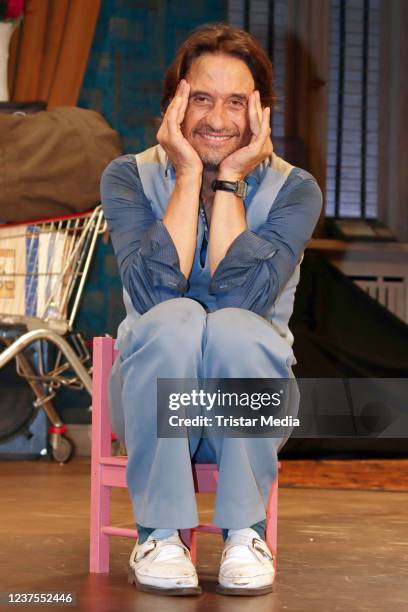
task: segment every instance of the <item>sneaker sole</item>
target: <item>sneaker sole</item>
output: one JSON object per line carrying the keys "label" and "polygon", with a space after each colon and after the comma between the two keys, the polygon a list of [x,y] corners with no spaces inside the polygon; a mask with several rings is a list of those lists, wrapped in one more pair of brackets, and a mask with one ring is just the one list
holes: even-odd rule
{"label": "sneaker sole", "polygon": [[243,588],[225,587],[217,583],[216,589],[216,593],[224,595],[241,596],[255,596],[264,595],[273,592],[273,585],[268,585],[264,587],[254,588]]}
{"label": "sneaker sole", "polygon": [[150,585],[146,585],[139,582],[133,570],[129,565],[128,570],[128,584],[135,584],[137,589],[143,592],[151,593],[160,595],[175,596],[189,596],[193,595],[196,596],[201,594],[202,590],[200,586],[194,587],[182,587],[178,588],[174,587],[170,588],[155,587]]}

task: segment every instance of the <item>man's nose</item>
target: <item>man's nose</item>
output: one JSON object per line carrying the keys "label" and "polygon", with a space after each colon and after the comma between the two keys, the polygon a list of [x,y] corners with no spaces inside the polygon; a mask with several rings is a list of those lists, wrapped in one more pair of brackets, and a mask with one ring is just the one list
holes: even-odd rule
{"label": "man's nose", "polygon": [[215,130],[220,130],[226,127],[227,123],[226,113],[222,99],[216,102],[208,112],[206,116],[206,121],[210,127],[211,127]]}

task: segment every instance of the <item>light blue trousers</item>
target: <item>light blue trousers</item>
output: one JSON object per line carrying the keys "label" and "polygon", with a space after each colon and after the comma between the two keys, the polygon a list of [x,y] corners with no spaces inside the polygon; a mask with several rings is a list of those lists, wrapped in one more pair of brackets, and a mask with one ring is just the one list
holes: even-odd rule
{"label": "light blue trousers", "polygon": [[[120,342],[120,354],[113,366],[109,383],[111,424],[113,429],[126,446],[128,457],[126,478],[136,522],[146,527],[183,529],[199,525],[191,465],[192,456],[198,462],[217,462],[219,474],[214,517],[214,523],[221,528],[236,529],[247,527],[265,519],[266,509],[270,487],[277,474],[277,453],[288,438],[260,437],[237,438],[221,437],[201,438],[157,438],[156,378],[292,378],[293,353],[290,346],[269,322],[253,312],[237,308],[225,308],[208,314],[198,302],[188,298],[177,298],[162,302],[152,308],[135,321],[131,330]],[[296,416],[299,403],[298,389],[296,383],[292,388],[290,415]]]}

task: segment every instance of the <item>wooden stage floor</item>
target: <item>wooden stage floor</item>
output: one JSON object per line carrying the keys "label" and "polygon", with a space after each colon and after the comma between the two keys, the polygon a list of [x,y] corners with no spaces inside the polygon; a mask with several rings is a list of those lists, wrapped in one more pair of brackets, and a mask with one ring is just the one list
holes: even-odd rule
{"label": "wooden stage floor", "polygon": [[[160,611],[193,612],[208,610],[220,612],[367,612],[403,612],[408,609],[408,509],[407,462],[379,462],[375,471],[391,478],[396,469],[405,481],[405,490],[378,490],[384,487],[364,488],[364,471],[373,473],[373,465],[368,462],[351,461],[337,462],[329,483],[330,462],[315,462],[313,488],[306,482],[311,465],[302,461],[284,461],[279,496],[279,524],[278,569],[274,593],[258,598],[228,597],[215,594],[215,584],[222,545],[220,536],[200,534],[198,571],[204,591],[200,598],[167,598],[137,592],[134,586],[127,583],[126,568],[132,545],[131,540],[113,538],[111,548],[111,571],[109,575],[88,575],[88,559],[90,459],[78,457],[65,466],[47,461],[0,461],[0,482],[2,497],[0,520],[0,591],[36,592],[43,591],[74,591],[78,600],[75,609],[94,612]],[[132,527],[133,521],[127,491],[115,490],[113,496],[112,520],[116,525]],[[211,519],[212,495],[199,495],[200,515],[207,521]],[[360,483],[360,488],[342,489],[341,473],[344,479]],[[316,475],[319,468],[327,477],[319,480]],[[28,609],[45,609],[31,605]]]}

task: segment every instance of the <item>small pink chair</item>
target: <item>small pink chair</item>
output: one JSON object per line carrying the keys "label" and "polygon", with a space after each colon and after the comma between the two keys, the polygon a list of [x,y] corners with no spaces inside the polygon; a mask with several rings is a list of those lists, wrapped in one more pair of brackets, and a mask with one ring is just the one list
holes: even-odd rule
{"label": "small pink chair", "polygon": [[[109,573],[109,540],[110,536],[137,538],[137,530],[110,526],[110,492],[112,487],[127,488],[126,477],[127,456],[111,456],[111,442],[112,436],[108,405],[108,393],[107,389],[109,374],[116,355],[114,348],[114,339],[107,337],[95,337],[93,344],[93,379],[91,489],[90,528],[90,573]],[[274,556],[274,562],[276,571],[278,477],[271,486],[266,516],[266,541]],[[216,492],[218,473],[216,464],[194,464],[192,468],[196,492]],[[194,528],[181,531],[182,540],[190,547],[191,557],[194,563],[196,562],[196,532],[221,533],[221,529],[211,524],[201,524]]]}

